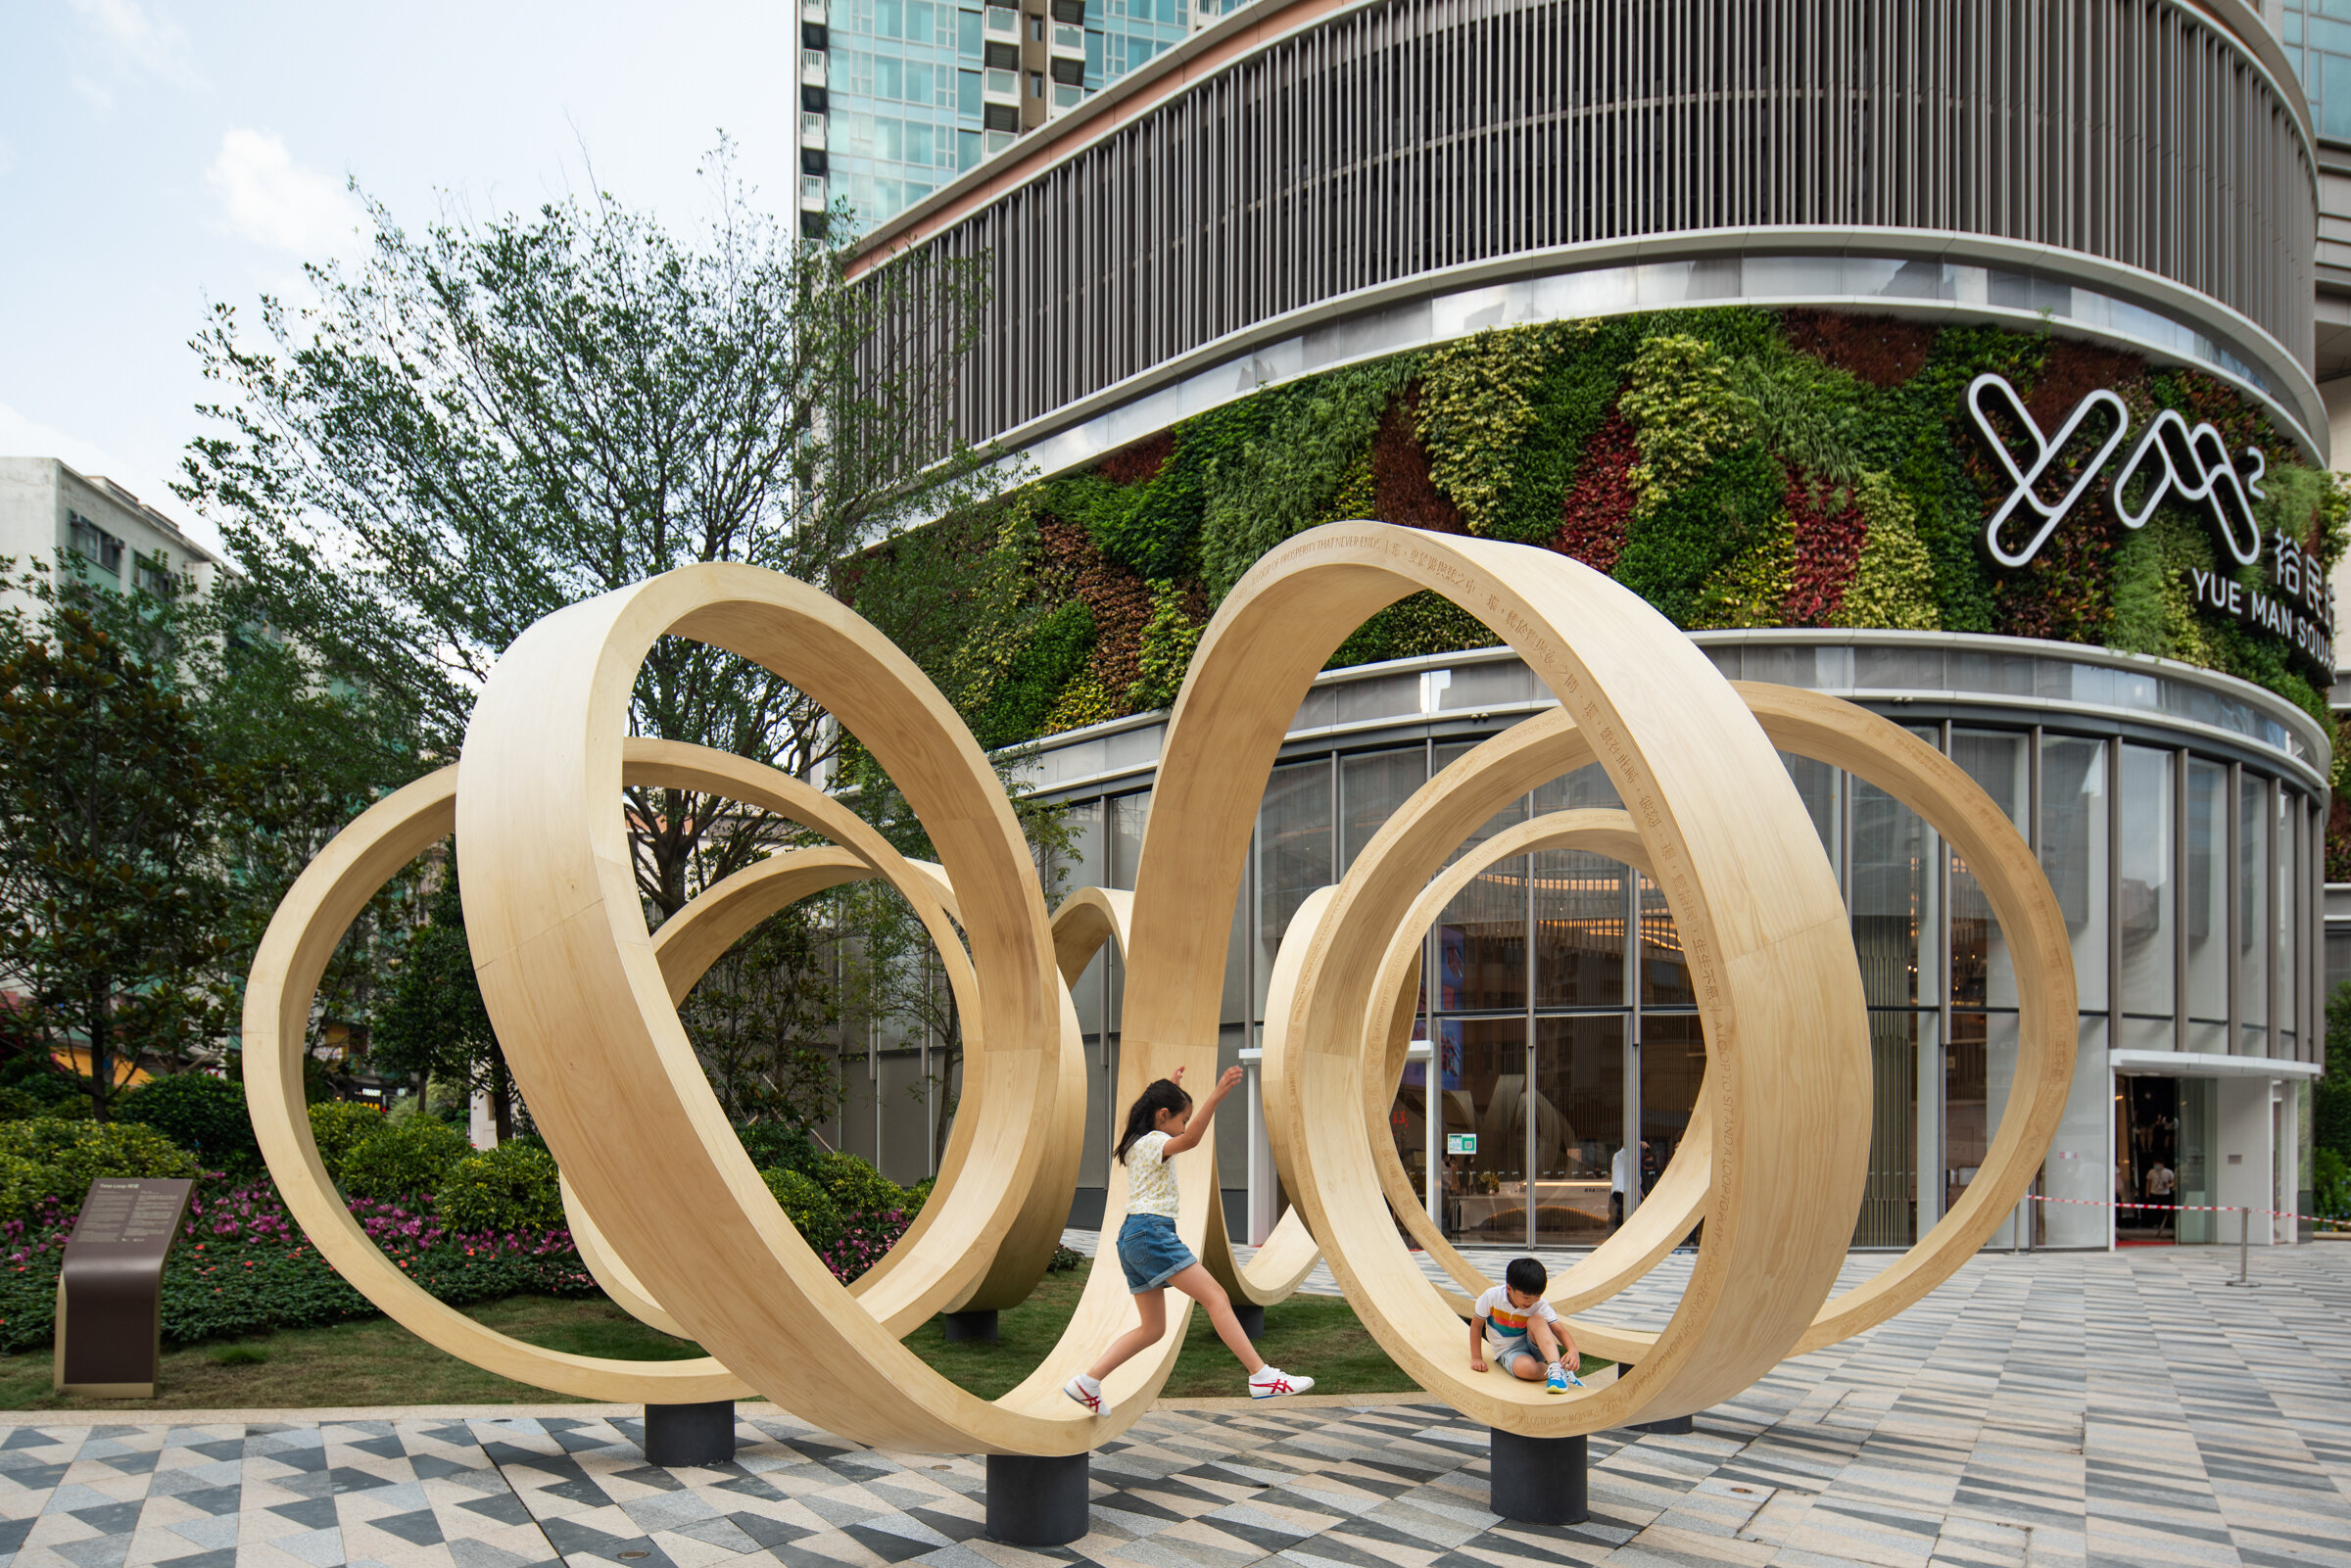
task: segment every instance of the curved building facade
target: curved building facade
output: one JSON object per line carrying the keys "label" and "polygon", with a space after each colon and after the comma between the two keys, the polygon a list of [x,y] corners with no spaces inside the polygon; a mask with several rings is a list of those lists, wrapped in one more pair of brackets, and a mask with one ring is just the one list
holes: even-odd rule
{"label": "curved building facade", "polygon": [[[2235,1240],[2234,1206],[2259,1243],[2293,1241],[2310,1205],[2309,1094],[2324,1043],[2324,902],[2333,753],[2330,571],[2347,534],[2312,347],[2320,175],[2307,102],[2279,42],[2236,0],[1260,0],[1023,138],[864,241],[852,272],[943,259],[989,279],[954,378],[951,438],[1020,453],[1022,487],[983,519],[949,519],[878,549],[866,582],[929,551],[968,562],[971,591],[904,636],[988,746],[1014,746],[1074,830],[1070,884],[1129,885],[1172,683],[1223,591],[1264,548],[1314,523],[1354,516],[1517,540],[1574,555],[1646,595],[1731,675],[1847,694],[1911,728],[1976,776],[2039,851],[2072,927],[2083,1006],[2077,1089],[2039,1186],[2000,1245]],[[1417,1049],[1391,1121],[1433,1214],[1463,1241],[1582,1246],[1620,1223],[1680,1140],[1703,1049],[1668,908],[1625,866],[1552,854],[1495,866],[1428,932]],[[1898,804],[1828,768],[1790,760],[1849,903],[1872,1012],[1878,1075],[1870,1186],[1855,1244],[1906,1246],[1963,1192],[2002,1112],[2014,1043],[2013,976],[1968,869]],[[1522,663],[1442,602],[1406,600],[1350,639],[1298,717],[1265,799],[1230,940],[1221,1054],[1253,1062],[1270,962],[1288,919],[1450,755],[1551,704]],[[910,1180],[925,1145],[891,1130],[931,1055],[875,1039],[841,1136]],[[1119,1035],[1117,965],[1101,959],[1079,987],[1093,1071],[1087,1183],[1105,1172]],[[1258,1130],[1221,1142],[1235,1229],[1262,1235],[1283,1202]],[[1519,814],[1612,798],[1591,769],[1536,790]],[[912,292],[898,342],[948,329]]]}

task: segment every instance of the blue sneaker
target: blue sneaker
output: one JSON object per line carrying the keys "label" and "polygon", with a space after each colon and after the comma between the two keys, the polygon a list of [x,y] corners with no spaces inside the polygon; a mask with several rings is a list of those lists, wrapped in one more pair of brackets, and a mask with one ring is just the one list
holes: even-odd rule
{"label": "blue sneaker", "polygon": [[1562,1363],[1555,1362],[1549,1366],[1546,1382],[1546,1390],[1549,1395],[1563,1395],[1567,1392],[1569,1375],[1564,1368]]}

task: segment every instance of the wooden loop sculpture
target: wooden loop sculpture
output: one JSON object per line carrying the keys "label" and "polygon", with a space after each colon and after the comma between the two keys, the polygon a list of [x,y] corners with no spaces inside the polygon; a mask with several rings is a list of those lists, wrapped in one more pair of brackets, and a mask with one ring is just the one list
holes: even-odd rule
{"label": "wooden loop sculpture", "polygon": [[[2030,1045],[2019,1070],[2040,1095],[2070,1035],[2071,976],[2062,925],[2038,925],[2031,862],[1990,868],[2010,849],[1926,762],[1879,757],[1883,736],[1802,697],[1750,708],[1683,637],[1622,587],[1550,551],[1355,523],[1317,530],[1280,546],[1240,583],[1207,631],[1171,720],[1134,893],[1081,893],[1049,923],[1028,851],[994,773],[930,681],[874,630],[814,588],[744,566],[698,565],[569,607],[535,625],[502,659],[476,710],[460,761],[362,815],[296,884],[258,957],[248,1006],[257,1130],[292,1209],[339,1270],[418,1334],[506,1375],[596,1398],[680,1404],[754,1391],[851,1440],[905,1449],[1058,1456],[1094,1447],[1143,1411],[1170,1370],[1186,1319],[1108,1380],[1115,1416],[1096,1420],[1059,1393],[1061,1378],[1136,1319],[1118,1269],[1095,1269],[1060,1345],[1031,1379],[991,1403],[941,1379],[896,1342],[911,1324],[944,1307],[1010,1305],[1032,1284],[1067,1213],[1083,1116],[1082,1065],[1067,982],[1109,940],[1128,966],[1119,1104],[1176,1067],[1213,1067],[1230,910],[1266,779],[1299,700],[1334,646],[1369,614],[1410,593],[1435,589],[1506,637],[1564,706],[1482,745],[1398,813],[1343,883],[1317,896],[1284,948],[1269,1008],[1266,1105],[1276,1153],[1299,1209],[1246,1269],[1223,1244],[1211,1141],[1179,1157],[1181,1236],[1247,1301],[1277,1300],[1314,1262],[1314,1237],[1381,1345],[1423,1386],[1489,1425],[1546,1437],[1691,1410],[1737,1392],[1797,1348],[1895,1311],[1997,1219],[1996,1199],[2044,1149],[2056,1105],[2012,1112],[1937,1256],[1822,1310],[1843,1259],[1867,1158],[1870,1064],[1858,972],[1838,886],[1769,737],[1919,797],[1976,867],[2019,949]],[[1522,841],[1596,848],[1649,869],[1666,892],[1689,955],[1710,1055],[1698,1126],[1659,1195],[1569,1298],[1635,1276],[1703,1209],[1707,1239],[1675,1317],[1660,1334],[1615,1336],[1631,1374],[1564,1402],[1460,1367],[1460,1319],[1399,1244],[1370,1113],[1394,1084],[1391,1045],[1410,979],[1396,942],[1450,849],[1506,800],[1596,757],[1627,807],[1528,825]],[[330,1190],[301,1111],[302,1027],[327,952],[376,885],[453,827],[465,862],[466,923],[483,995],[511,1068],[561,1168],[585,1257],[628,1309],[701,1342],[709,1360],[639,1365],[561,1355],[507,1341],[426,1297],[374,1251]],[[796,897],[862,876],[887,879],[925,919],[959,996],[966,1032],[963,1095],[935,1194],[916,1225],[856,1288],[842,1288],[786,1220],[723,1118],[674,1009],[696,975],[741,933]],[[757,662],[811,694],[864,742],[929,829],[940,865],[909,863],[816,790],[725,755],[625,737],[628,699],[644,653],[661,636],[693,638]],[[713,887],[654,933],[641,912],[619,801],[624,781],[678,782],[787,815],[834,843],[779,856]],[[1124,1210],[1123,1171],[1110,1167],[1109,1210]]]}

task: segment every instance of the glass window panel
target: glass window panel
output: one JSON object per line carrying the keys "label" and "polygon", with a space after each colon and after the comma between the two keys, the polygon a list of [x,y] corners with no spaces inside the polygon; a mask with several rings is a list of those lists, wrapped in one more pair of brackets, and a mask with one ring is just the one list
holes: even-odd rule
{"label": "glass window panel", "polygon": [[2113,1080],[2108,1072],[2107,1019],[2096,1017],[2080,1018],[2074,1078],[2062,1118],[2043,1165],[2040,1191],[2052,1200],[2073,1200],[2033,1205],[2036,1215],[2035,1245],[2075,1248],[2107,1246],[2111,1211],[2102,1206],[2113,1196],[2109,1190],[2113,1168],[2107,1142]]}
{"label": "glass window panel", "polygon": [[2233,1220],[2233,1216],[2202,1212],[2216,1205],[2218,1171],[2215,1151],[2218,1080],[2210,1077],[2178,1078],[2178,1150],[2176,1197],[2178,1208],[2176,1239],[2183,1245],[2208,1245],[2222,1239],[2222,1226],[2215,1221]]}
{"label": "glass window panel", "polygon": [[2298,796],[2281,787],[2277,791],[2275,844],[2277,852],[2274,941],[2277,954],[2278,999],[2273,1057],[2291,1061],[2297,1057],[2297,947],[2301,926],[2297,897],[2300,886],[2297,832],[2302,814]]}
{"label": "glass window panel", "polygon": [[1553,851],[1532,856],[1538,1006],[1618,1005],[1624,1000],[1624,974],[1627,868],[1615,861],[1584,852]]}
{"label": "glass window panel", "polygon": [[[1853,835],[1851,886],[1851,923],[1868,1003],[1904,1006],[1938,1001],[1934,975],[1940,965],[1940,937],[1935,914],[1934,833],[1915,813],[1873,785],[1852,780]],[[1927,981],[1921,985],[1922,962]]]}
{"label": "glass window panel", "polygon": [[1446,1090],[1444,1130],[1448,1136],[1466,1134],[1475,1140],[1472,1153],[1446,1155],[1443,1187],[1444,1230],[1449,1239],[1522,1246],[1526,1231],[1525,1134],[1525,1030],[1524,1020],[1444,1021],[1450,1058],[1460,1061],[1460,1087]]}
{"label": "glass window panel", "polygon": [[2187,843],[2183,916],[2186,945],[2185,998],[2189,1020],[2186,1049],[2204,1054],[2227,1054],[2228,880],[2225,874],[2229,772],[2224,765],[2190,758],[2185,802]]}
{"label": "glass window panel", "polygon": [[2123,1045],[2130,1050],[2170,1050],[2177,1041],[2172,1021],[2176,993],[2178,882],[2172,872],[2177,831],[2173,807],[2176,753],[2124,743],[2121,750],[2119,798],[2120,904],[2117,912],[2122,978]]}
{"label": "glass window panel", "polygon": [[[1952,1038],[1945,1056],[1943,1133],[1943,1212],[1956,1204],[1980,1169],[2013,1083],[2018,1034],[2018,1015],[1957,1009],[1952,1015]],[[2013,1220],[2004,1222],[1990,1245],[2012,1246]]]}
{"label": "glass window panel", "polygon": [[1439,1011],[1490,1011],[1526,1007],[1527,856],[1505,859],[1478,876],[1453,899],[1444,912],[1437,932],[1440,973]]}
{"label": "glass window panel", "polygon": [[1274,768],[1262,802],[1257,834],[1258,865],[1257,954],[1254,1002],[1261,1018],[1272,966],[1282,935],[1305,897],[1332,881],[1331,768],[1328,756]]}
{"label": "glass window panel", "polygon": [[1655,1014],[1642,1017],[1640,1054],[1642,1166],[1646,1173],[1642,1191],[1654,1190],[1656,1176],[1669,1164],[1687,1135],[1706,1059],[1701,1021],[1696,1014]]}
{"label": "glass window panel", "polygon": [[1340,764],[1342,830],[1339,870],[1342,876],[1390,816],[1426,781],[1426,748],[1416,744],[1409,748],[1342,758]]}
{"label": "glass window panel", "polygon": [[[1982,885],[1956,849],[1951,851],[1951,1001],[1963,1007],[2014,1007],[2016,1003],[2016,966]],[[1978,784],[2023,834],[2033,797],[2032,762],[2033,736],[2011,731],[1956,730],[1951,733],[1951,758]]]}
{"label": "glass window panel", "polygon": [[2042,747],[2040,859],[2072,937],[2080,1008],[2100,1011],[2106,1009],[2108,848],[2105,741],[2046,736]]}
{"label": "glass window panel", "polygon": [[1108,802],[1106,844],[1108,862],[1104,886],[1128,890],[1133,888],[1152,794],[1149,790],[1114,798]]}
{"label": "glass window panel", "polygon": [[2238,865],[2237,1021],[2241,1031],[2237,1051],[2241,1054],[2266,1055],[2268,955],[2265,937],[2273,857],[2268,840],[2268,784],[2257,777],[2240,774],[2238,805]]}
{"label": "glass window panel", "polygon": [[1616,1180],[1631,1181],[1631,1162],[1620,1171],[1616,1157],[1623,1144],[1625,1070],[1623,1015],[1538,1020],[1535,1097],[1532,1108],[1536,1156],[1535,1237],[1538,1247],[1595,1243],[1621,1222],[1625,1197]]}
{"label": "glass window panel", "polygon": [[1935,1013],[1878,1010],[1869,1014],[1873,1076],[1869,1171],[1853,1236],[1854,1247],[1909,1246],[1916,1238],[1918,1184],[1918,1132],[1917,1096],[1922,1029],[1930,1042],[1939,1022]]}
{"label": "glass window panel", "polygon": [[1225,1025],[1244,1025],[1251,1021],[1251,999],[1253,992],[1249,963],[1248,914],[1250,899],[1249,879],[1245,876],[1237,891],[1229,936],[1222,1002],[1221,1021]]}
{"label": "glass window panel", "polygon": [[1639,878],[1641,905],[1641,944],[1640,955],[1641,1002],[1644,1007],[1695,1006],[1698,1000],[1674,919],[1661,888],[1646,876]]}
{"label": "glass window panel", "polygon": [[1842,771],[1812,759],[1781,753],[1780,757],[1798,789],[1833,867],[1842,875],[1842,844],[1838,822],[1839,797],[1846,776]]}

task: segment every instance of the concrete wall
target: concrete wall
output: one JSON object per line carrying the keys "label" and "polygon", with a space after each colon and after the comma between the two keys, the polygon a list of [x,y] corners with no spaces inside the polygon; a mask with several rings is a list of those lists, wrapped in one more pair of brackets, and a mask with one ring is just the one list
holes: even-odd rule
{"label": "concrete wall", "polygon": [[[193,577],[199,593],[209,591],[217,563],[155,506],[99,476],[84,476],[55,458],[33,456],[0,457],[0,556],[13,558],[18,573],[36,563],[53,563],[71,548],[70,515],[77,513],[123,543],[120,574],[92,573],[98,582],[126,589],[134,584],[138,557],[160,558],[170,572]],[[27,595],[0,594],[0,607],[30,605]]]}

